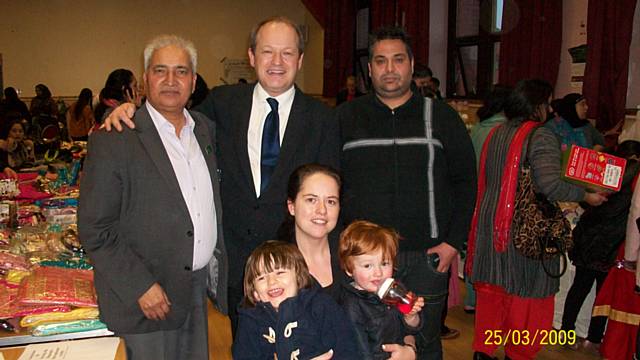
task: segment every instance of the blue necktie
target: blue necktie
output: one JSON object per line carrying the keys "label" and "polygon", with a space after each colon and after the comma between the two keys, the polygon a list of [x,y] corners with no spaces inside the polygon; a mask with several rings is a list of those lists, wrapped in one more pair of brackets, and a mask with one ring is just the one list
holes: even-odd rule
{"label": "blue necktie", "polygon": [[272,98],[267,98],[267,101],[272,109],[267,116],[263,128],[261,152],[261,185],[260,183],[261,194],[263,194],[269,182],[270,178],[277,163],[280,149],[279,134],[279,124],[278,103],[276,99]]}

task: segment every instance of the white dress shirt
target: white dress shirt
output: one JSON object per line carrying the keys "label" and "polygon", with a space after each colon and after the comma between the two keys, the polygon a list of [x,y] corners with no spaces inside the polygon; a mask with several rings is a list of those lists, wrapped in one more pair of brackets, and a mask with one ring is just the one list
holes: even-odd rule
{"label": "white dress shirt", "polygon": [[180,137],[176,136],[176,129],[170,122],[150,105],[147,100],[146,105],[174,170],[183,198],[187,206],[194,229],[193,272],[206,266],[213,255],[217,239],[217,224],[211,179],[209,170],[193,130],[195,123],[188,111],[184,110],[186,122],[180,133]]}
{"label": "white dress shirt", "polygon": [[262,87],[258,82],[254,89],[253,98],[247,137],[248,154],[251,168],[256,195],[260,197],[261,179],[261,154],[263,127],[267,116],[272,110],[266,99],[272,97],[278,101],[279,126],[279,140],[281,146],[284,137],[287,124],[295,94],[295,87],[293,86],[288,90],[278,96],[274,97],[270,96]]}

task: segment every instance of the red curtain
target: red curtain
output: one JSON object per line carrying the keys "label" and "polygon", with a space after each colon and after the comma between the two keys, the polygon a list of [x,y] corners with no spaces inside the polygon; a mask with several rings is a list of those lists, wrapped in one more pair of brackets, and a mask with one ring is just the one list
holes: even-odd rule
{"label": "red curtain", "polygon": [[501,37],[499,68],[499,83],[514,86],[519,80],[529,78],[541,78],[552,84],[556,84],[561,55],[562,33],[562,1],[554,0],[511,0],[505,2],[503,17],[503,33]]}
{"label": "red curtain", "polygon": [[628,77],[628,66],[636,0],[621,0],[611,1],[589,0],[588,5],[587,34],[587,56],[583,87],[583,92],[589,103],[588,117],[597,119],[597,127],[601,130],[610,129],[624,117]]}
{"label": "red curtain", "polygon": [[325,28],[326,16],[326,0],[302,0],[302,4],[303,3],[307,9],[323,28]]}
{"label": "red curtain", "polygon": [[353,74],[353,69],[355,46],[354,42],[355,34],[355,24],[356,12],[354,0],[335,0],[326,2],[325,12],[324,57],[323,90],[323,96],[330,97],[335,97],[337,93],[343,86],[347,76]]}
{"label": "red curtain", "polygon": [[428,65],[429,35],[429,1],[395,0],[371,0],[370,17],[371,29],[374,30],[382,26],[399,26],[404,28],[410,37],[410,41],[416,63]]}

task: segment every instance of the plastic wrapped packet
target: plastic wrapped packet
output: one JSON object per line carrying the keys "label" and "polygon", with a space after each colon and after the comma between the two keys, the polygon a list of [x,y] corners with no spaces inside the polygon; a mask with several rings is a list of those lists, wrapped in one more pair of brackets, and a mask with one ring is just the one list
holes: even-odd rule
{"label": "plastic wrapped packet", "polygon": [[10,230],[5,228],[6,229],[0,229],[0,246],[7,246],[10,244],[11,232]]}
{"label": "plastic wrapped packet", "polygon": [[0,252],[0,268],[8,270],[14,269],[19,270],[29,270],[30,265],[27,261],[27,259],[23,256],[4,252]]}
{"label": "plastic wrapped packet", "polygon": [[98,320],[78,320],[68,322],[44,324],[34,327],[31,333],[34,336],[45,336],[59,334],[79,332],[103,329],[107,328],[106,324],[103,323]]}
{"label": "plastic wrapped packet", "polygon": [[16,220],[17,206],[15,201],[9,200],[2,200],[0,203],[0,224],[6,227],[14,227]]}
{"label": "plastic wrapped packet", "polygon": [[71,258],[69,259],[61,259],[54,261],[49,260],[40,262],[40,266],[49,266],[67,268],[71,269],[75,269],[92,270],[94,266],[87,262],[87,258]]}
{"label": "plastic wrapped packet", "polygon": [[15,179],[0,179],[0,196],[5,197],[10,197],[12,198],[17,196],[20,194],[20,190],[18,185],[18,181]]}
{"label": "plastic wrapped packet", "polygon": [[71,310],[70,306],[64,305],[23,305],[19,304],[17,296],[18,290],[19,289],[0,285],[0,319],[9,319],[36,314],[56,312],[67,312]]}
{"label": "plastic wrapped packet", "polygon": [[29,275],[32,272],[25,270],[20,270],[12,269],[7,272],[7,273],[5,277],[6,278],[6,282],[10,285],[18,286],[23,278]]}
{"label": "plastic wrapped packet", "polygon": [[63,243],[67,248],[75,253],[79,253],[84,257],[85,252],[78,238],[77,225],[73,224],[74,225],[70,225],[64,230],[62,240]]}
{"label": "plastic wrapped packet", "polygon": [[17,210],[17,222],[19,226],[35,226],[46,221],[45,217],[42,215],[40,207],[32,204],[27,205],[20,205]]}
{"label": "plastic wrapped packet", "polygon": [[18,294],[19,302],[26,305],[47,304],[64,304],[82,307],[97,307],[97,303],[95,291],[93,284],[93,271],[89,270],[70,269],[55,267],[40,267],[35,269],[33,273],[22,280]]}
{"label": "plastic wrapped packet", "polygon": [[12,244],[21,248],[24,253],[38,251],[47,251],[48,249],[46,241],[47,239],[47,224],[40,224],[35,226],[25,226],[15,232],[13,237]]}
{"label": "plastic wrapped packet", "polygon": [[22,318],[20,322],[20,327],[31,327],[54,322],[64,322],[80,320],[91,320],[99,318],[99,310],[96,308],[77,308],[67,312],[57,312],[34,315],[29,315]]}
{"label": "plastic wrapped packet", "polygon": [[42,251],[35,251],[26,253],[25,256],[29,262],[33,265],[37,265],[45,261],[54,261],[58,259],[59,253],[55,252],[46,249]]}

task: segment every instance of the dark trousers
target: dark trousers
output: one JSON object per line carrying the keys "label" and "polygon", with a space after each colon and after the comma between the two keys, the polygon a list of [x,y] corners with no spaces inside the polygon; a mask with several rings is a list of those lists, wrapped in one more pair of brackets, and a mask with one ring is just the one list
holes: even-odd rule
{"label": "dark trousers", "polygon": [[228,312],[230,320],[232,333],[232,337],[235,341],[235,335],[237,330],[238,324],[238,305],[242,302],[244,294],[242,286],[229,286],[227,294],[228,302]]}
{"label": "dark trousers", "polygon": [[180,328],[140,334],[116,334],[125,340],[126,351],[128,360],[144,360],[148,359],[161,360],[187,359],[194,360],[208,360],[208,327],[206,286],[207,268],[196,271],[193,275],[191,312],[187,316],[185,322]]}
{"label": "dark trousers", "polygon": [[[596,283],[596,292],[599,292],[606,278],[607,273],[589,269],[581,266],[576,266],[574,281],[566,297],[563,313],[562,324],[562,330],[574,330],[577,317],[580,310],[595,281]],[[592,317],[589,326],[587,340],[596,343],[601,343],[606,325],[607,318],[599,316],[597,317]]]}
{"label": "dark trousers", "polygon": [[421,312],[422,330],[416,337],[416,342],[418,349],[418,359],[442,359],[443,355],[440,337],[442,312],[446,304],[446,297],[448,293],[449,274],[438,272],[433,262],[433,256],[427,255],[425,251],[401,251],[397,257],[397,278],[405,284],[408,289],[425,298],[425,304]]}
{"label": "dark trousers", "polygon": [[[445,297],[444,302],[445,306],[443,308],[441,318],[441,334],[443,334],[449,330],[449,329],[446,325],[446,318],[448,314],[448,291]],[[451,281],[451,271],[450,269],[448,273],[449,281]],[[454,259],[455,262],[458,259]]]}

